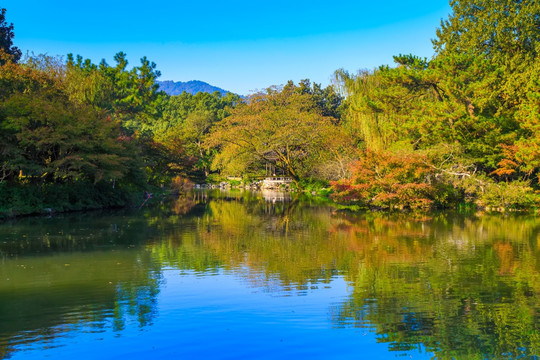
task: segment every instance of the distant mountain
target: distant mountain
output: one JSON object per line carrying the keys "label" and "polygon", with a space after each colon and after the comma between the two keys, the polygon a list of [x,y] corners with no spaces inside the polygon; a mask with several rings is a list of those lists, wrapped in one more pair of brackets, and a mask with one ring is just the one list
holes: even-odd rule
{"label": "distant mountain", "polygon": [[212,93],[216,91],[220,92],[224,96],[228,91],[222,89],[211,85],[205,82],[194,80],[186,82],[182,82],[180,81],[176,82],[168,80],[166,81],[157,81],[159,86],[159,90],[163,91],[169,95],[179,95],[184,91],[193,95],[199,92],[203,92]]}

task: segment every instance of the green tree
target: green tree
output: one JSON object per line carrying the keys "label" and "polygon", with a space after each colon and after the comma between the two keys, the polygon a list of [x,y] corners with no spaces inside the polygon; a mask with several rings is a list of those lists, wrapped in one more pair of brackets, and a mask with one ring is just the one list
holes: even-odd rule
{"label": "green tree", "polygon": [[[20,59],[22,54],[21,50],[13,45],[14,31],[14,27],[13,23],[7,23],[5,15],[7,10],[4,8],[0,8],[0,51],[8,55],[12,61],[16,62]],[[0,64],[3,64],[6,60],[0,55]]]}
{"label": "green tree", "polygon": [[[528,87],[524,86],[528,81],[532,70],[531,66],[538,61],[540,34],[540,4],[534,0],[504,0],[500,1],[478,0],[451,0],[452,12],[447,20],[442,21],[436,37],[433,42],[438,57],[452,57],[466,54],[472,57],[479,57],[487,60],[496,66],[496,70],[499,74],[499,80],[489,87],[490,92],[495,92],[500,105],[510,110],[519,105],[527,95]],[[477,83],[476,79],[468,79],[472,83]]]}
{"label": "green tree", "polygon": [[94,107],[98,109],[102,109],[112,111],[113,104],[113,80],[106,75],[104,71],[100,71],[97,66],[91,63],[88,59],[83,62],[82,56],[78,55],[75,60],[72,54],[68,54],[66,65],[66,72],[65,87],[71,101],[82,104],[86,104]]}
{"label": "green tree", "polygon": [[[315,102],[321,111],[322,114],[326,116],[332,117],[338,121],[340,121],[343,110],[343,102],[344,98],[335,90],[334,86],[328,86],[323,89],[320,84],[313,83],[308,79],[302,79],[299,83],[295,91],[304,94],[312,95]],[[295,86],[290,80],[286,86]]]}
{"label": "green tree", "polygon": [[230,114],[230,110],[240,100],[240,96],[229,93],[223,96],[218,92],[212,94],[200,92],[194,95],[185,92],[180,95],[167,97],[163,100],[161,116],[151,127],[156,142],[166,145],[174,143],[179,144],[184,148],[185,154],[189,160],[184,164],[193,168],[184,170],[190,177],[201,179],[208,176],[213,155],[215,151],[203,146],[204,140],[214,125]]}
{"label": "green tree", "polygon": [[[441,70],[453,75],[448,82],[468,103],[470,111],[479,117],[490,117],[501,133],[510,130],[507,137],[495,145],[500,154],[499,167],[503,170],[496,173],[507,178],[534,177],[538,170],[539,156],[528,144],[538,144],[538,120],[533,111],[536,102],[534,94],[538,92],[540,40],[540,2],[532,0],[515,1],[507,0],[494,2],[485,0],[453,0],[451,4],[453,12],[437,31],[437,37],[433,42],[437,54],[435,59],[443,65]],[[512,163],[516,165],[511,169],[508,165]],[[507,150],[515,145],[513,152]],[[458,59],[468,59],[465,63]]]}
{"label": "green tree", "polygon": [[[531,194],[530,181],[537,187],[540,158],[538,150],[540,126],[536,115],[539,71],[538,51],[540,47],[540,4],[535,1],[512,1],[456,0],[451,2],[453,13],[442,24],[433,43],[437,54],[431,61],[411,55],[394,56],[396,67],[382,66],[375,70],[352,75],[342,70],[336,72],[337,79],[348,97],[345,125],[360,142],[362,148],[370,151],[417,152],[427,156],[427,162],[436,171],[434,175],[483,203],[494,203],[496,198],[506,205],[512,192]],[[505,186],[506,181],[513,181],[513,186]],[[514,199],[510,203],[520,206]],[[486,194],[492,191],[498,194]]]}
{"label": "green tree", "polygon": [[114,56],[115,66],[110,66],[103,60],[98,66],[88,59],[84,60],[81,55],[75,58],[72,54],[68,54],[64,87],[71,101],[86,106],[90,106],[97,110],[105,113],[113,121],[120,123],[124,137],[134,148],[133,158],[139,160],[150,181],[154,184],[161,184],[173,173],[172,169],[181,169],[180,159],[185,159],[183,150],[179,148],[180,141],[175,140],[166,145],[160,144],[154,133],[154,127],[161,117],[161,109],[167,96],[159,91],[156,79],[161,75],[156,69],[156,64],[149,61],[145,56],[141,60],[141,65],[128,70],[128,61],[125,53],[119,52]]}
{"label": "green tree", "polygon": [[71,102],[58,78],[47,72],[31,67],[9,63],[3,65],[0,71],[0,86],[3,90],[0,95],[0,133],[4,141],[0,150],[7,157],[2,157],[3,178],[15,181],[17,176],[30,182],[63,182],[88,180],[94,182],[121,178],[130,171],[131,161],[127,155],[129,146],[122,136],[120,124],[101,110],[97,110],[85,104],[76,104]]}
{"label": "green tree", "polygon": [[155,63],[150,61],[145,57],[141,58],[141,65],[128,69],[127,54],[120,52],[114,56],[115,66],[108,65],[104,60],[98,65],[94,64],[88,59],[84,60],[80,55],[75,58],[69,53],[66,65],[67,77],[67,90],[73,100],[89,104],[108,111],[115,118],[122,121],[123,125],[132,132],[141,131],[144,126],[151,123],[160,116],[159,109],[162,94],[158,90],[156,81],[160,74]]}

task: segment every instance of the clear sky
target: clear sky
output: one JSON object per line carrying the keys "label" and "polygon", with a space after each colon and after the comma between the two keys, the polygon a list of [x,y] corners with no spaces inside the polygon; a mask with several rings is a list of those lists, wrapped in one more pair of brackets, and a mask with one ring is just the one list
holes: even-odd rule
{"label": "clear sky", "polygon": [[450,11],[448,0],[326,0],[220,1],[208,0],[190,1],[176,0],[144,1],[98,0],[90,1],[0,0],[0,6],[7,9],[7,21],[15,24],[15,43],[21,50],[54,55],[79,54],[96,62],[104,58],[112,65],[114,53],[125,51],[132,66],[144,55],[157,64],[162,74],[161,80],[179,81],[200,80],[243,95],[273,85],[283,84],[290,79],[296,81],[307,78],[327,86],[334,71],[340,67],[353,72],[362,69],[370,69],[383,64],[392,64],[392,55],[412,53],[429,59],[433,54],[431,41],[442,18],[446,18]]}

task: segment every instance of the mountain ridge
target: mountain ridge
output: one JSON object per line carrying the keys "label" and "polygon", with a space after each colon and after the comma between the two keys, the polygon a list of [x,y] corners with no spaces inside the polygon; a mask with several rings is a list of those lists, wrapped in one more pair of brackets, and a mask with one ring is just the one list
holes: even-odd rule
{"label": "mountain ridge", "polygon": [[193,95],[199,92],[213,93],[216,91],[220,92],[223,96],[230,92],[223,89],[209,84],[205,82],[198,80],[193,80],[185,82],[179,81],[166,80],[164,81],[156,81],[159,86],[159,90],[163,91],[169,95],[181,95],[184,91]]}

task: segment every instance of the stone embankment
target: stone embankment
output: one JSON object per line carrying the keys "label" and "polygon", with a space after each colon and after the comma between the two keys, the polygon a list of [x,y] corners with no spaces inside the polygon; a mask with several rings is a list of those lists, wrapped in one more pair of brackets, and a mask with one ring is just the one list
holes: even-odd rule
{"label": "stone embankment", "polygon": [[292,179],[285,177],[273,177],[271,178],[266,178],[263,180],[255,181],[247,183],[242,182],[233,185],[229,182],[224,181],[218,184],[196,184],[195,187],[197,189],[232,189],[261,190],[272,190],[291,191]]}

